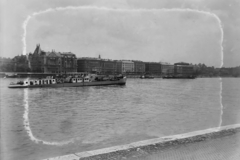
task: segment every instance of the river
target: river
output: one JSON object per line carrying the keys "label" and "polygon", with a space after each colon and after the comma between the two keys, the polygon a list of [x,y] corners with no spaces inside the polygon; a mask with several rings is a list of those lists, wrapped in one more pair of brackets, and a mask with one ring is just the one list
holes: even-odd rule
{"label": "river", "polygon": [[98,86],[84,87],[60,88],[7,89],[7,84],[20,79],[1,79],[1,155],[3,160],[39,160],[45,158],[113,146],[153,138],[185,133],[193,131],[232,124],[240,123],[240,78],[212,78],[184,79],[128,79],[126,86]]}

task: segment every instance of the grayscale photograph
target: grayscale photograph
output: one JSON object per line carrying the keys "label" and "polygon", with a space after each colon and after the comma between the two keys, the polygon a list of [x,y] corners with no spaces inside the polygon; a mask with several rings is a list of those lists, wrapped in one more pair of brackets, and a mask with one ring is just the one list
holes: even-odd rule
{"label": "grayscale photograph", "polygon": [[7,160],[240,160],[240,0],[0,0],[0,110],[1,133],[0,137],[1,147],[0,160]]}

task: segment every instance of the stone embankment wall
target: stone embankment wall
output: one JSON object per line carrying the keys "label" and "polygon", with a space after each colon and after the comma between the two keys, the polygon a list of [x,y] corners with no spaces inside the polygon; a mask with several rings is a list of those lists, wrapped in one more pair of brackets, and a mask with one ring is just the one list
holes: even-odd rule
{"label": "stone embankment wall", "polygon": [[236,133],[240,132],[240,124],[236,124],[236,125],[225,126],[223,127],[213,128],[205,130],[192,132],[184,134],[164,137],[147,140],[138,142],[135,142],[130,144],[118,146],[107,148],[91,151],[82,152],[63,156],[53,158],[45,159],[46,160],[100,160],[121,159],[125,159],[130,156],[134,155],[135,157],[142,156],[146,154],[150,154],[160,150],[163,150],[171,147],[174,146],[192,143],[204,141],[221,137],[233,135]]}

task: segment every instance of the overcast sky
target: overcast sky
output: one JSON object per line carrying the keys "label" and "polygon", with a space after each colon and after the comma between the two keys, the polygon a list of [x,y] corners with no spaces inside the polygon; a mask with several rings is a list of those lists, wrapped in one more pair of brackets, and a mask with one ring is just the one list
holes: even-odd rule
{"label": "overcast sky", "polygon": [[[210,66],[220,67],[221,63],[221,37],[222,35],[217,18],[212,15],[194,11],[199,10],[215,14],[220,18],[223,28],[224,37],[223,42],[224,59],[223,64],[227,67],[240,65],[240,21],[239,0],[143,0],[43,0],[21,0],[17,1],[11,0],[6,1],[1,1],[1,56],[8,57],[12,57],[22,54],[23,48],[22,38],[23,32],[22,25],[27,16],[35,12],[40,12],[50,8],[73,6],[79,9],[73,9],[57,10],[32,16],[27,25],[26,48],[27,53],[34,51],[37,43],[41,43],[41,48],[46,51],[50,51],[53,49],[60,52],[69,51],[73,52],[79,57],[96,57],[100,54],[102,58],[117,59],[132,59],[157,62],[163,61],[172,63],[182,61],[193,63],[204,63]],[[187,7],[194,10],[185,10]]]}

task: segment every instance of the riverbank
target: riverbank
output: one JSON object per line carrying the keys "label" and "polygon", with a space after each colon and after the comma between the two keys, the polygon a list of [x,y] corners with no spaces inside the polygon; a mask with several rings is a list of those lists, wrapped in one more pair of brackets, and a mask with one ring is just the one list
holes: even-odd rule
{"label": "riverbank", "polygon": [[[2,78],[6,76],[7,75],[15,75],[12,77],[8,77],[11,78],[46,78],[48,76],[53,76],[58,74],[54,73],[42,73],[26,72],[0,72],[0,78]],[[240,78],[240,77],[228,76],[220,76],[222,77],[216,76],[208,76],[200,75],[195,78]],[[141,75],[140,74],[138,75],[126,75],[128,79],[129,78],[140,78]],[[151,75],[155,78],[162,78],[162,75]],[[78,74],[87,74],[85,73],[79,73],[81,72],[77,73]],[[69,74],[77,74],[75,73],[66,73]]]}
{"label": "riverbank", "polygon": [[[170,136],[142,141],[129,144],[107,148],[91,151],[82,152],[68,155],[53,158],[45,159],[46,160],[74,160],[79,159],[90,160],[98,160],[105,159],[103,160],[118,159],[143,159],[149,156],[155,155],[151,159],[159,158],[159,152],[168,152],[173,147],[179,147],[199,143],[201,142],[201,145],[198,145],[198,149],[203,150],[205,149],[204,144],[212,140],[217,141],[216,145],[225,147],[222,147],[227,149],[227,144],[220,140],[228,136],[231,141],[236,141],[235,138],[240,139],[240,124],[234,124],[236,125],[231,125],[218,128],[213,128],[205,130],[197,131],[179,135]],[[209,150],[208,156],[214,155],[218,155],[221,153],[216,153],[216,150]],[[238,143],[236,147],[240,147],[240,143]],[[240,148],[236,148],[237,151]],[[176,150],[172,150],[173,153]],[[178,157],[174,157],[177,159]]]}

